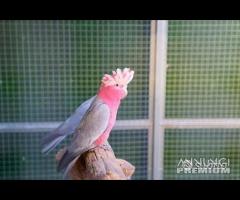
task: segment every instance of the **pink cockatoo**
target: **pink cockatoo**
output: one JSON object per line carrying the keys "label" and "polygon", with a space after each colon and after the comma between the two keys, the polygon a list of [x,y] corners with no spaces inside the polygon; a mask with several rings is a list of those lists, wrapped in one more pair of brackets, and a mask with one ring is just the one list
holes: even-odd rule
{"label": "pink cockatoo", "polygon": [[67,136],[73,133],[75,133],[71,142],[67,147],[65,152],[58,164],[58,171],[63,171],[65,175],[66,175],[80,156],[83,153],[94,147],[101,145],[108,144],[107,140],[116,120],[117,113],[121,100],[127,96],[127,87],[134,75],[134,71],[128,68],[124,68],[123,70],[119,69],[112,72],[112,75],[105,74],[102,79],[100,87],[97,95],[93,97],[82,103],[68,119],[64,122],[55,130],[48,135],[43,139],[43,147],[42,152],[47,153],[53,149]]}

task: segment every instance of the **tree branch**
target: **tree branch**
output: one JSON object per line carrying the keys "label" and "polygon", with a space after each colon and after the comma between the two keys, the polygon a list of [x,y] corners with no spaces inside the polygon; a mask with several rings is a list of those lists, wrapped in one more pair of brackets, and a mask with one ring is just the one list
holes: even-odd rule
{"label": "tree branch", "polygon": [[[69,172],[68,177],[73,180],[126,180],[130,179],[133,174],[136,168],[128,162],[122,159],[117,159],[110,145],[109,144],[105,144],[101,146],[99,146],[89,150],[80,156],[80,157]],[[59,161],[63,155],[66,149],[64,148],[59,151],[56,156],[56,160]]]}

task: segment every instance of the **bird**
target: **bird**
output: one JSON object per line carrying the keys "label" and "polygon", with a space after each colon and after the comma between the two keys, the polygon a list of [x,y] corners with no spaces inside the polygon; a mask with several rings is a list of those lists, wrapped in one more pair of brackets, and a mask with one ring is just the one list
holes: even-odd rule
{"label": "bird", "polygon": [[111,131],[115,124],[118,110],[121,102],[128,94],[127,86],[132,80],[135,72],[129,68],[125,68],[122,70],[118,68],[110,74],[104,74],[101,80],[101,83],[96,95],[83,102],[73,113],[70,117],[54,130],[45,136],[42,141],[42,153],[47,154],[50,152],[68,136],[73,134],[73,137],[71,141],[67,146],[65,152],[60,160],[59,160],[57,168],[58,172],[63,172],[65,177],[66,176],[80,156],[85,152],[91,149],[104,144],[109,145],[108,140]]}

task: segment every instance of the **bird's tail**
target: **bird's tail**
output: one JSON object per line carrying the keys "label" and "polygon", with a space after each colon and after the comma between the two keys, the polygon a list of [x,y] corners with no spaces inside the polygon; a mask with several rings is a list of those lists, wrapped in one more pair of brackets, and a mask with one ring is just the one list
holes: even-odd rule
{"label": "bird's tail", "polygon": [[93,147],[87,147],[89,148],[84,148],[74,153],[70,152],[67,149],[65,152],[59,162],[57,167],[57,171],[59,172],[63,172],[65,179],[66,177],[67,176],[69,172],[72,168],[75,163],[82,154],[92,148]]}
{"label": "bird's tail", "polygon": [[77,150],[78,151],[73,152],[69,152],[68,149],[67,149],[61,158],[58,163],[57,170],[59,172],[63,172],[64,176],[64,178],[66,178],[69,172],[72,168],[80,156],[84,153],[90,150],[95,148],[97,146],[94,144],[91,145]]}
{"label": "bird's tail", "polygon": [[66,166],[63,171],[63,176],[66,180],[68,177],[68,175],[70,171],[81,155],[82,154],[79,155],[72,159],[74,160],[70,161],[71,162],[67,165]]}
{"label": "bird's tail", "polygon": [[59,127],[50,134],[49,134],[43,138],[42,143],[42,153],[48,153],[52,150],[61,142],[65,139],[67,135],[65,135],[61,134],[60,130],[58,130],[62,127]]}

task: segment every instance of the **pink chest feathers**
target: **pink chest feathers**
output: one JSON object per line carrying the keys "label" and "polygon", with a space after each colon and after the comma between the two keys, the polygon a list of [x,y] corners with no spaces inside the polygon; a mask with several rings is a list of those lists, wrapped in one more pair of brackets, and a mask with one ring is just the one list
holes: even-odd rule
{"label": "pink chest feathers", "polygon": [[98,138],[95,142],[96,145],[99,145],[104,144],[107,140],[112,129],[115,124],[117,112],[117,110],[111,110],[110,116],[107,128],[106,129]]}

